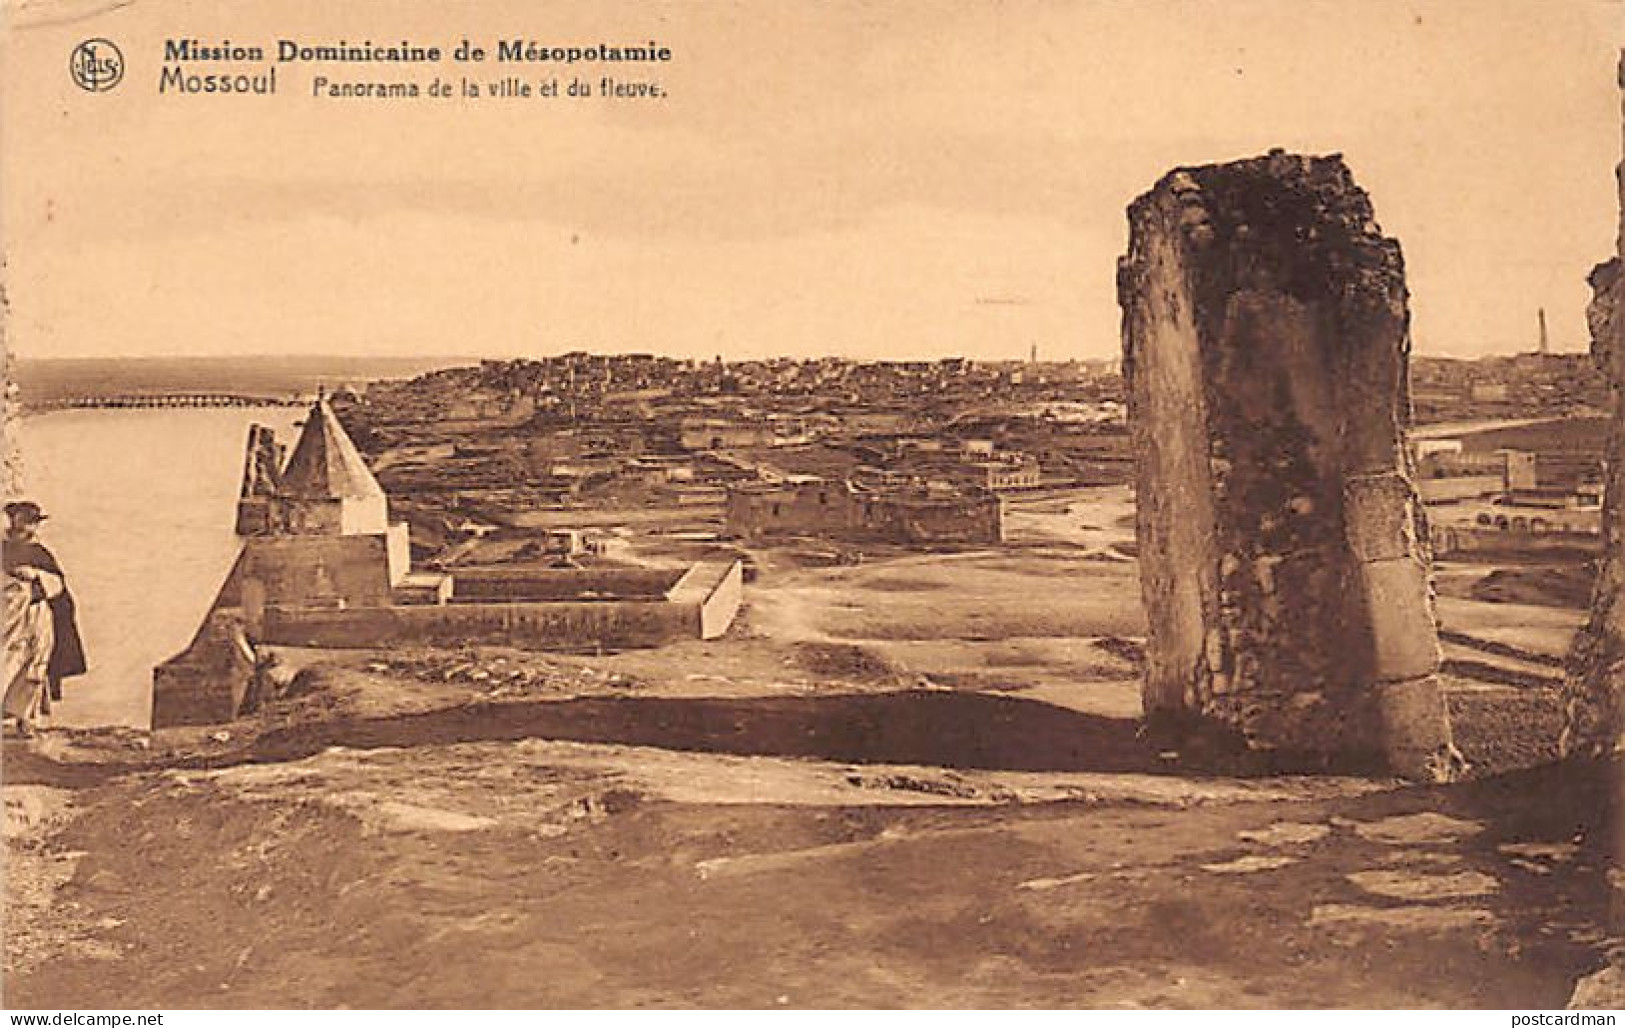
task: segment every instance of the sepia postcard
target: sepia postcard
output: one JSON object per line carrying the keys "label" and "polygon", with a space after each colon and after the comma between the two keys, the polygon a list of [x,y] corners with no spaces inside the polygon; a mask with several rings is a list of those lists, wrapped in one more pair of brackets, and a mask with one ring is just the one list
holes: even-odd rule
{"label": "sepia postcard", "polygon": [[0,330],[4,343],[4,1004],[18,1025],[188,1025],[187,1011],[706,1010],[1495,1010],[1504,1025],[1610,1025],[1625,1001],[1625,416],[1623,0],[353,0],[0,0]]}

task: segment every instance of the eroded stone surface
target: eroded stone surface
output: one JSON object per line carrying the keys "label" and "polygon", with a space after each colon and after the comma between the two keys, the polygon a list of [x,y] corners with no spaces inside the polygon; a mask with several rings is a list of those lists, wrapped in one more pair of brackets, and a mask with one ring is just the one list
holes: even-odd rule
{"label": "eroded stone surface", "polygon": [[1525,842],[1523,843],[1504,843],[1496,847],[1498,852],[1513,857],[1529,860],[1542,860],[1554,862],[1565,862],[1573,860],[1579,850],[1579,845],[1572,843]]}
{"label": "eroded stone surface", "polygon": [[1379,234],[1368,199],[1339,157],[1311,158],[1276,152],[1262,158],[1172,172],[1129,208],[1130,246],[1118,272],[1132,432],[1138,463],[1137,499],[1142,591],[1150,624],[1144,702],[1149,724],[1158,733],[1266,752],[1279,763],[1381,770],[1424,779],[1449,778],[1457,767],[1436,670],[1439,654],[1421,509],[1410,477],[1402,430],[1409,417],[1407,295],[1398,243]]}
{"label": "eroded stone surface", "polygon": [[1613,1010],[1625,1009],[1625,969],[1615,963],[1580,979],[1577,983],[1568,1005],[1569,1009],[1584,1009]]}
{"label": "eroded stone surface", "polygon": [[1493,877],[1476,871],[1462,871],[1450,874],[1431,874],[1399,870],[1369,870],[1348,874],[1348,879],[1364,891],[1391,898],[1418,901],[1427,901],[1479,897],[1491,894],[1499,890],[1501,884]]}
{"label": "eroded stone surface", "polygon": [[1457,841],[1484,830],[1480,822],[1456,818],[1430,811],[1425,811],[1414,814],[1395,816],[1369,822],[1351,822],[1350,826],[1361,837],[1369,840],[1396,845],[1423,845]]}
{"label": "eroded stone surface", "polygon": [[1317,841],[1328,835],[1331,830],[1330,826],[1325,824],[1288,822],[1278,822],[1263,829],[1245,830],[1238,833],[1238,839],[1267,846],[1301,845]]}
{"label": "eroded stone surface", "polygon": [[1275,855],[1270,856],[1251,855],[1224,862],[1201,865],[1202,869],[1211,873],[1228,874],[1247,874],[1276,869],[1296,863],[1298,858],[1289,856]]}
{"label": "eroded stone surface", "polygon": [[1398,848],[1383,854],[1380,858],[1383,863],[1406,865],[1459,865],[1463,859],[1462,855],[1457,853],[1443,852],[1405,848]]}
{"label": "eroded stone surface", "polygon": [[1353,904],[1327,904],[1314,907],[1308,923],[1311,927],[1365,927],[1424,932],[1444,932],[1472,926],[1487,926],[1494,923],[1494,917],[1489,911],[1475,908],[1412,905],[1377,907]]}

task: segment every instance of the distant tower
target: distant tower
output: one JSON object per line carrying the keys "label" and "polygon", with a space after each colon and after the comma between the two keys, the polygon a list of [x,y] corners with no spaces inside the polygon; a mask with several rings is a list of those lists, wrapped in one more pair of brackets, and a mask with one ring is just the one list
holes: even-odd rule
{"label": "distant tower", "polygon": [[1539,332],[1539,353],[1546,356],[1549,352],[1549,342],[1546,315],[1543,307],[1538,308]]}
{"label": "distant tower", "polygon": [[1031,344],[1030,355],[1030,364],[1036,365],[1038,362],[1038,346],[1036,342]]}

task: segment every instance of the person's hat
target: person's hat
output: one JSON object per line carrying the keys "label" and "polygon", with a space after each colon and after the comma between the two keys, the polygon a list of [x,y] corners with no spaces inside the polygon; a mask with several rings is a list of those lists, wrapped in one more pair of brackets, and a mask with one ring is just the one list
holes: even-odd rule
{"label": "person's hat", "polygon": [[38,504],[32,501],[15,501],[4,504],[4,513],[12,522],[20,524],[37,523],[47,519],[47,515],[42,510]]}

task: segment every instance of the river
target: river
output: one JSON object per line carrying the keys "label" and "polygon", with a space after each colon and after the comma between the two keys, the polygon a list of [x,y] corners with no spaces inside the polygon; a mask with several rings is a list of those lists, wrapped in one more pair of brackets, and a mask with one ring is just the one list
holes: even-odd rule
{"label": "river", "polygon": [[247,428],[252,421],[275,426],[279,438],[291,444],[294,422],[304,414],[299,408],[83,410],[54,412],[24,417],[20,431],[27,494],[49,513],[40,538],[60,560],[77,601],[90,672],[65,684],[65,699],[48,723],[64,727],[150,726],[151,668],[180,650],[194,633],[235,557],[234,513]]}

